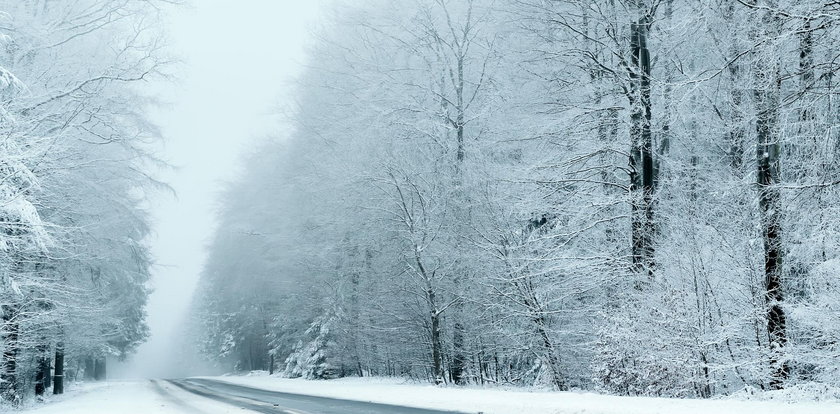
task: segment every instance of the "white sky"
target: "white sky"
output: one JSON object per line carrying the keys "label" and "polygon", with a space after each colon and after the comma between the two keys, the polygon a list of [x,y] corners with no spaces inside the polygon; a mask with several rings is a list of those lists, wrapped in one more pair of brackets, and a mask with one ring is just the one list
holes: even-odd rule
{"label": "white sky", "polygon": [[166,142],[161,155],[178,169],[162,173],[162,178],[175,188],[178,197],[160,197],[152,206],[155,234],[152,240],[153,252],[159,264],[153,271],[153,293],[148,307],[151,338],[130,361],[109,367],[109,376],[169,377],[182,375],[168,358],[179,344],[180,327],[205,258],[205,250],[214,229],[214,210],[220,185],[234,176],[242,153],[258,139],[278,131],[280,119],[274,115],[290,92],[288,85],[300,71],[304,58],[304,48],[322,7],[319,0],[192,0],[192,6],[177,8],[170,13],[167,30],[172,52],[185,62],[177,85],[160,85],[165,99],[172,104],[154,117],[164,131]]}

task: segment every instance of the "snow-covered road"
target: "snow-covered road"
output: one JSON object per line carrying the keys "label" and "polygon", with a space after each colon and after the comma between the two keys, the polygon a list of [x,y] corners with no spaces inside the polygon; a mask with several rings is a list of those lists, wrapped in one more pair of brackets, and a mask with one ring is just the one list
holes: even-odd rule
{"label": "snow-covered road", "polygon": [[788,403],[780,401],[703,400],[608,396],[589,393],[561,392],[541,392],[497,389],[440,387],[373,378],[326,381],[291,380],[265,376],[197,378],[171,381],[160,380],[95,384],[27,411],[27,414],[211,414],[244,413],[289,414],[454,414],[450,410],[466,413],[505,414],[702,414],[840,414],[840,404],[832,402],[810,402]]}
{"label": "snow-covered road", "polygon": [[836,414],[840,413],[840,404],[833,402],[807,402],[805,396],[797,396],[800,402],[790,403],[782,401],[748,401],[736,399],[678,399],[643,397],[626,397],[605,395],[588,392],[559,392],[516,389],[469,387],[438,387],[430,384],[414,383],[405,380],[384,378],[348,378],[326,381],[310,381],[299,379],[287,379],[263,375],[216,377],[210,379],[286,393],[409,406],[443,410],[450,410],[468,413],[503,414]]}
{"label": "snow-covered road", "polygon": [[287,393],[229,383],[212,379],[187,379],[170,382],[176,386],[187,391],[207,398],[264,414],[426,414],[459,414],[454,412],[385,404],[355,399],[340,399],[294,393]]}
{"label": "snow-covered road", "polygon": [[243,386],[209,379],[186,379],[170,381],[159,380],[111,383],[90,388],[36,409],[27,410],[26,414],[212,414],[245,413],[281,414],[454,414],[458,413],[416,408],[395,406],[362,401],[345,400],[279,392]]}

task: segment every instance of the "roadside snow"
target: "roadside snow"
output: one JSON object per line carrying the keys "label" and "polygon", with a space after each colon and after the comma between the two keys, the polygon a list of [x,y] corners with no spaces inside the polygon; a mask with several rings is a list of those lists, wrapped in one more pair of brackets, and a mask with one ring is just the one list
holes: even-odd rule
{"label": "roadside snow", "polygon": [[159,381],[132,381],[128,382],[112,382],[97,384],[59,398],[48,400],[45,404],[22,411],[26,414],[200,414],[243,414],[252,412],[240,408],[220,403],[185,392],[167,383]]}
{"label": "roadside snow", "polygon": [[252,375],[244,377],[227,376],[206,378],[259,388],[283,392],[443,410],[454,410],[470,413],[482,412],[488,414],[712,414],[840,414],[840,403],[790,403],[767,401],[669,399],[662,398],[606,396],[592,393],[560,392],[543,392],[472,388],[450,388],[408,383],[400,380],[376,378],[351,378],[327,381],[312,381]]}
{"label": "roadside snow", "polygon": [[[73,399],[90,392],[106,387],[108,383],[94,382],[73,382],[65,385],[65,393],[61,395],[53,395],[50,390],[42,397],[38,400],[31,398],[24,400],[23,405],[21,409],[24,411],[42,407],[46,404],[55,404],[69,399]],[[0,408],[0,412],[15,410],[5,405]]]}

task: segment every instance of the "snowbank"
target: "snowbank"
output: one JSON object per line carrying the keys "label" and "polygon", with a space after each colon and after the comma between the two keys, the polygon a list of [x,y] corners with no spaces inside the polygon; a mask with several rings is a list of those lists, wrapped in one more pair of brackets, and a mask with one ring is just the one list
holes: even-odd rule
{"label": "snowbank", "polygon": [[444,410],[456,410],[468,413],[505,414],[717,414],[840,414],[840,404],[828,402],[787,403],[778,401],[704,400],[609,396],[591,393],[522,391],[502,389],[472,388],[451,388],[409,383],[402,380],[375,378],[351,378],[327,381],[311,381],[299,379],[289,379],[252,375],[241,377],[228,376],[207,378],[248,386],[284,392]]}
{"label": "snowbank", "polygon": [[126,381],[124,382],[109,382],[86,385],[81,389],[57,398],[49,399],[43,404],[38,404],[23,411],[23,414],[180,414],[191,413],[214,414],[241,414],[245,411],[240,408],[206,399],[186,392],[162,381]]}
{"label": "snowbank", "polygon": [[[104,388],[107,388],[108,384],[100,382],[71,382],[65,385],[65,394],[57,395],[52,394],[52,389],[48,389],[44,396],[40,397],[32,397],[25,399],[22,405],[21,409],[25,410],[29,410],[47,405],[61,402],[67,400],[73,399]],[[14,409],[4,405],[0,408],[0,412],[7,411],[13,411]]]}

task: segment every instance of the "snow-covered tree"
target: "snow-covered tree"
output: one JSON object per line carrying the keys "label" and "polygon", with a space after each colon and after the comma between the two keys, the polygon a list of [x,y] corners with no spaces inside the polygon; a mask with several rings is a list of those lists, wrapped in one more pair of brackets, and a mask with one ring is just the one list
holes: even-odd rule
{"label": "snow-covered tree", "polygon": [[835,82],[838,10],[830,2],[782,0],[730,1],[644,0],[586,1],[523,0],[518,2],[419,0],[342,5],[311,49],[310,64],[298,83],[298,103],[288,116],[295,129],[245,159],[243,173],[225,193],[196,311],[210,356],[239,369],[255,369],[286,360],[290,376],[400,375],[442,383],[513,383],[602,390],[622,394],[712,397],[746,388],[772,389],[816,382],[836,384],[836,267],[837,113]]}
{"label": "snow-covered tree", "polygon": [[92,357],[100,359],[103,374],[105,355],[124,357],[148,336],[144,307],[149,290],[146,286],[151,261],[144,240],[149,231],[144,211],[145,195],[157,185],[146,172],[155,160],[147,151],[158,133],[143,114],[150,101],[134,84],[159,74],[165,64],[154,19],[159,10],[153,1],[89,0],[66,2],[41,1],[0,1],[4,24],[2,84],[3,182],[2,186],[3,208],[2,270],[3,344],[2,394],[5,401],[14,404],[32,391],[41,395],[51,384],[52,352],[55,356],[55,393],[63,392],[64,365]]}

